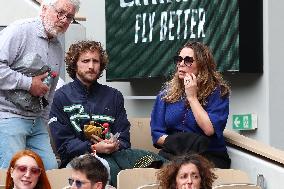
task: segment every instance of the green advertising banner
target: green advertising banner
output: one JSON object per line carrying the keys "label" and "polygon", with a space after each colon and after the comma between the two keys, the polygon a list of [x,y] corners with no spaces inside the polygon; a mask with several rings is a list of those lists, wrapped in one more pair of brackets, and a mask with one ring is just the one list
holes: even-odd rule
{"label": "green advertising banner", "polygon": [[237,0],[106,0],[106,47],[110,61],[107,71],[107,80],[129,80],[137,78],[148,78],[169,76],[175,69],[172,58],[180,47],[187,41],[199,41],[208,45],[211,49],[214,55],[217,65],[218,70],[222,72],[239,70],[239,6]]}

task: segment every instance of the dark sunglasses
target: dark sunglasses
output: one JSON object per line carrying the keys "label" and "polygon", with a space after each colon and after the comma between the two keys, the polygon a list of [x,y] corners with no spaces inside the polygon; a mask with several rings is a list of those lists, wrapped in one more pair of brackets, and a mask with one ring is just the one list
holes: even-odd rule
{"label": "dark sunglasses", "polygon": [[91,183],[86,181],[75,180],[71,178],[69,178],[68,181],[70,186],[72,186],[75,181],[75,185],[77,188],[81,188],[82,186],[83,185],[87,183]]}
{"label": "dark sunglasses", "polygon": [[35,167],[29,167],[25,165],[15,165],[14,167],[16,171],[17,171],[23,174],[26,174],[28,170],[29,170],[32,175],[39,176],[41,173],[41,168]]}
{"label": "dark sunglasses", "polygon": [[184,57],[179,56],[175,56],[174,59],[175,64],[178,66],[180,65],[183,60],[184,62],[184,64],[189,67],[191,66],[194,61],[193,57],[187,56],[183,58]]}

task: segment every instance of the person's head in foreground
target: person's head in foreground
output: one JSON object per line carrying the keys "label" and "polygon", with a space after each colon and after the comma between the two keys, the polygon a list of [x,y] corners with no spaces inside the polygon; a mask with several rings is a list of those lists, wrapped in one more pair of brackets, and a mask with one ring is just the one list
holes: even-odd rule
{"label": "person's head in foreground", "polygon": [[47,177],[43,163],[41,158],[34,152],[30,150],[23,150],[16,153],[11,160],[7,172],[6,185],[6,189],[51,189],[51,187]]}
{"label": "person's head in foreground", "polygon": [[208,160],[199,155],[195,154],[192,154],[184,156],[178,157],[174,160],[167,164],[159,171],[157,176],[160,186],[164,189],[211,189],[213,182],[216,177],[212,171],[212,167]]}
{"label": "person's head in foreground", "polygon": [[71,189],[104,189],[107,183],[108,179],[108,173],[106,167],[94,156],[90,154],[86,154],[79,157],[74,158],[70,163],[72,169],[71,176],[69,179],[69,183],[71,187]]}

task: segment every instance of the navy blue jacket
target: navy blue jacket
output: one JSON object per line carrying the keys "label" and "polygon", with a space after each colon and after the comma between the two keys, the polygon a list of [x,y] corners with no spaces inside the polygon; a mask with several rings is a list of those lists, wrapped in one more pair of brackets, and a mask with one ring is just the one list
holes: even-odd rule
{"label": "navy blue jacket", "polygon": [[83,125],[90,122],[90,117],[95,117],[99,115],[104,115],[115,119],[110,125],[110,129],[113,134],[120,132],[119,140],[120,142],[120,149],[125,149],[130,148],[130,134],[129,132],[130,126],[124,106],[124,100],[122,94],[117,90],[108,86],[99,84],[100,83],[94,82],[89,91],[76,77],[74,81],[62,87],[56,91],[51,108],[49,126],[52,137],[57,151],[63,164],[66,164],[75,157],[91,151],[90,147],[92,143],[84,136],[83,129]]}

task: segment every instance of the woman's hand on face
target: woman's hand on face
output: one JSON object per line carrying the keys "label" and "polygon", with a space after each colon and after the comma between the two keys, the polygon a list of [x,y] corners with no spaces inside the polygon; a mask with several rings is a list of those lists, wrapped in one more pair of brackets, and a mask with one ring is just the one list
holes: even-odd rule
{"label": "woman's hand on face", "polygon": [[192,99],[193,98],[197,98],[197,89],[198,91],[197,84],[197,80],[196,76],[192,73],[187,73],[185,77],[184,78],[184,83],[186,96],[188,100]]}
{"label": "woman's hand on face", "polygon": [[193,185],[185,184],[183,185],[182,185],[181,189],[199,189]]}

